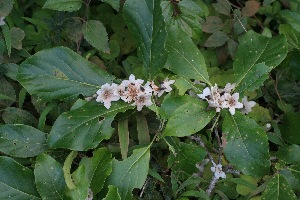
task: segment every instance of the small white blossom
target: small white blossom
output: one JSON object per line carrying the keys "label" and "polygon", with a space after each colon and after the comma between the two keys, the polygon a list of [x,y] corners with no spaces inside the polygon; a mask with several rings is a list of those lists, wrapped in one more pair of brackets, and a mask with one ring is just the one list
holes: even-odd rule
{"label": "small white blossom", "polygon": [[4,20],[6,18],[4,17],[0,17],[0,26],[4,25],[5,24],[6,24]]}
{"label": "small white blossom", "polygon": [[215,163],[212,164],[215,166],[211,167],[211,171],[215,174],[214,175],[218,180],[220,177],[224,179],[226,178],[226,174],[222,171],[222,165],[220,164],[216,165]]}
{"label": "small white blossom", "polygon": [[209,87],[207,87],[203,90],[202,94],[198,94],[198,95],[201,99],[205,99],[208,100],[209,96],[210,98],[211,92]]}
{"label": "small white blossom", "polygon": [[227,93],[231,93],[232,89],[233,91],[236,85],[235,83],[231,84],[232,83],[228,83],[225,85],[224,92]]}
{"label": "small white blossom", "polygon": [[134,103],[130,105],[135,106],[137,106],[137,110],[140,111],[141,111],[143,106],[146,106],[147,107],[152,105],[153,104],[151,100],[151,96],[153,95],[150,94],[140,94],[142,95],[138,95]]}
{"label": "small white blossom", "polygon": [[116,90],[118,85],[113,83],[112,85],[111,85],[107,83],[101,86],[101,88],[95,93],[98,95],[96,99],[97,103],[98,102],[104,103],[104,106],[108,109],[109,109],[111,105],[111,101],[118,101],[120,98],[120,96],[115,94],[115,90]]}
{"label": "small white blossom", "polygon": [[256,102],[252,101],[248,101],[246,96],[244,96],[242,100],[242,103],[244,107],[243,108],[241,111],[243,114],[247,114],[252,111],[252,106],[253,108],[256,104]]}
{"label": "small white blossom", "polygon": [[230,93],[226,93],[224,94],[225,100],[222,104],[222,107],[225,108],[229,108],[229,110],[232,116],[233,115],[235,114],[235,109],[238,108],[243,108],[243,104],[239,102],[238,101],[239,97],[239,93],[235,93],[232,95],[228,94]]}
{"label": "small white blossom", "polygon": [[84,200],[93,200],[93,193],[91,189],[88,190],[88,195],[86,199]]}
{"label": "small white blossom", "polygon": [[269,123],[268,122],[265,126],[267,127],[265,128],[269,128],[267,129],[271,128],[271,124]]}

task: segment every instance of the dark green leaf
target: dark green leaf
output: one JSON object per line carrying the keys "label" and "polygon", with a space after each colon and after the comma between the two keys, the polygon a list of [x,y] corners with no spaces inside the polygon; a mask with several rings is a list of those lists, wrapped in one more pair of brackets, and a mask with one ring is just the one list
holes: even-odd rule
{"label": "dark green leaf", "polygon": [[37,157],[34,171],[36,186],[39,193],[43,199],[52,200],[61,200],[65,199],[65,195],[64,192],[66,185],[63,172],[62,167],[57,161],[50,156],[45,154],[42,154]]}
{"label": "dark green leaf", "polygon": [[44,5],[43,8],[46,8],[59,11],[68,11],[70,12],[75,11],[80,9],[82,5],[82,0],[62,0],[64,1],[58,0],[47,0]]}
{"label": "dark green leaf", "polygon": [[22,41],[25,37],[25,33],[22,29],[14,27],[10,29],[10,33],[12,41],[12,44],[11,44],[13,48],[20,50],[22,49]]}
{"label": "dark green leaf", "polygon": [[36,156],[43,152],[47,149],[46,138],[46,134],[30,126],[24,125],[10,124],[0,126],[0,151],[11,156],[19,157],[23,158]]}
{"label": "dark green leaf", "polygon": [[269,160],[268,143],[268,139],[266,134],[260,126],[256,122],[242,114],[236,111],[235,115],[226,115],[223,124],[223,136],[226,140],[226,145],[224,149],[224,153],[228,161],[234,165],[246,175],[258,176],[262,176],[269,172],[270,161]]}
{"label": "dark green leaf", "polygon": [[35,94],[45,101],[50,101],[54,99],[59,99],[63,100],[72,98],[76,98],[80,94],[87,96],[93,95],[100,87],[102,85],[106,83],[111,83],[114,78],[91,63],[87,61],[79,55],[67,48],[63,47],[57,47],[50,49],[44,50],[37,53],[22,63],[19,71],[18,78],[19,81],[30,94]]}
{"label": "dark green leaf", "polygon": [[217,3],[213,3],[213,7],[220,13],[226,15],[230,15],[231,10],[231,6],[227,0],[217,0]]}
{"label": "dark green leaf", "polygon": [[10,30],[7,24],[4,24],[2,27],[2,31],[5,41],[6,46],[8,53],[9,56],[11,54],[12,40]]}
{"label": "dark green leaf", "polygon": [[207,109],[208,106],[207,103],[198,99],[194,100],[189,102],[181,106],[174,111],[169,119],[165,129],[163,133],[163,136],[174,136],[181,137],[191,135],[203,129],[211,120],[214,116],[216,111],[208,110]]}
{"label": "dark green leaf", "polygon": [[281,147],[277,153],[276,154],[278,158],[279,159],[283,161],[287,164],[295,164],[300,163],[300,146],[298,145],[292,144],[294,145],[288,145]]}
{"label": "dark green leaf", "polygon": [[184,142],[177,142],[171,138],[167,138],[170,145],[172,145],[173,151],[169,151],[171,152],[168,158],[168,167],[171,168],[173,173],[180,177],[188,177],[193,175],[193,173],[197,173],[198,169],[197,170],[196,164],[201,162],[204,158],[206,154],[205,150],[201,147],[199,145],[183,143]]}
{"label": "dark green leaf", "polygon": [[36,127],[38,122],[37,123],[37,119],[30,113],[24,110],[14,107],[9,107],[5,109],[2,115],[2,117],[6,124],[25,124],[27,125]]}
{"label": "dark green leaf", "polygon": [[210,16],[208,17],[207,17],[205,22],[202,26],[203,32],[209,33],[213,33],[221,30],[224,24],[223,23],[222,19],[218,17],[214,16]]}
{"label": "dark green leaf", "polygon": [[268,184],[267,187],[262,196],[262,200],[270,200],[268,199],[277,200],[295,200],[297,199],[294,193],[289,184],[283,176],[279,174],[276,174]]}
{"label": "dark green leaf", "polygon": [[102,105],[98,104],[95,102],[90,102],[86,104],[78,109],[66,112],[59,116],[53,126],[48,139],[48,144],[53,148],[66,148],[74,150],[83,151],[89,149],[94,148],[104,139],[109,139],[112,133],[111,123],[115,115],[119,112],[123,112],[134,107],[129,104],[121,101],[120,102],[112,103],[111,109],[107,109]]}
{"label": "dark green leaf", "polygon": [[280,34],[282,34],[286,36],[287,40],[287,41],[292,48],[296,48],[296,49],[300,50],[300,33],[296,31],[293,27],[287,24],[280,24],[279,28]]}
{"label": "dark green leaf", "polygon": [[146,180],[148,174],[150,157],[150,146],[134,150],[132,155],[126,159],[122,161],[113,160],[112,172],[108,179],[107,184],[117,186],[120,194],[121,198],[125,200],[132,199],[132,193],[131,193],[134,188],[138,188],[141,189],[143,185]]}
{"label": "dark green leaf", "polygon": [[81,160],[80,165],[84,165],[85,166],[86,174],[86,178],[89,184],[89,188],[93,191],[94,196],[101,191],[102,188],[106,179],[110,174],[112,170],[112,160],[110,151],[106,148],[99,148],[93,152],[93,156],[92,158],[88,158],[86,157]]}
{"label": "dark green leaf", "polygon": [[296,113],[288,113],[284,115],[283,120],[283,124],[279,126],[280,128],[281,134],[283,139],[287,142],[293,144],[300,144],[300,136],[298,132],[299,130],[299,126],[300,116]]}
{"label": "dark green leaf", "polygon": [[122,159],[126,159],[127,157],[129,142],[129,138],[128,123],[128,119],[123,119],[125,120],[119,120],[118,123],[118,134],[119,138],[120,146],[121,151]]}
{"label": "dark green leaf", "polygon": [[108,42],[108,38],[105,26],[99,21],[93,20],[89,20],[84,24],[83,31],[84,38],[94,47],[101,51],[106,53],[110,53],[110,51]]}
{"label": "dark green leaf", "polygon": [[169,52],[168,59],[168,63],[170,70],[179,75],[185,77],[189,79],[194,79],[202,81],[208,84],[210,84],[206,66],[204,58],[202,54],[191,39],[185,34],[182,30],[175,26],[169,26],[167,30],[168,34],[168,39],[166,44],[166,48]]}
{"label": "dark green leaf", "polygon": [[0,180],[0,199],[19,200],[39,200],[41,199],[36,189],[34,181],[34,173],[29,169],[23,166],[15,161],[11,158],[7,157],[0,157],[0,175],[1,173]]}
{"label": "dark green leaf", "polygon": [[206,47],[218,47],[222,46],[230,39],[228,35],[225,33],[221,31],[217,31],[213,33],[206,41],[204,45]]}
{"label": "dark green leaf", "polygon": [[148,124],[146,118],[142,112],[138,112],[136,117],[137,121],[137,126],[138,136],[139,144],[150,144],[150,138]]}
{"label": "dark green leaf", "polygon": [[295,29],[299,32],[300,32],[300,16],[299,12],[289,10],[285,9],[286,10],[281,10],[280,13],[281,17],[289,24]]}
{"label": "dark green leaf", "polygon": [[119,11],[120,5],[120,0],[102,0],[100,1],[105,2],[109,4],[117,11]]}
{"label": "dark green leaf", "polygon": [[233,65],[235,73],[236,81],[236,92],[242,92],[246,90],[254,90],[261,86],[265,80],[269,77],[268,72],[274,68],[281,63],[287,54],[288,47],[286,39],[284,36],[279,36],[272,38],[268,38],[256,33],[252,31],[249,31],[240,39],[240,43],[237,51]]}
{"label": "dark green leaf", "polygon": [[[0,107],[8,107],[12,105],[15,101],[16,97],[14,88],[5,78],[0,76],[0,93],[3,95],[5,95],[6,99],[0,99]],[[9,97],[10,99],[6,98]]]}
{"label": "dark green leaf", "polygon": [[152,79],[159,74],[165,63],[167,58],[165,49],[164,45],[166,37],[165,25],[164,22],[160,5],[160,0],[127,0],[124,6],[124,17],[129,29],[134,37],[137,43],[138,49],[138,54],[144,64],[144,69],[147,77]]}

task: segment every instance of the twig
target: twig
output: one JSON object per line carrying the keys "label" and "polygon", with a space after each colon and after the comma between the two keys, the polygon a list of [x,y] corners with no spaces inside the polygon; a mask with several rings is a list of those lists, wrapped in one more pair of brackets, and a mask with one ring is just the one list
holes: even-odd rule
{"label": "twig", "polygon": [[140,194],[140,198],[142,198],[144,191],[148,183],[149,179],[147,179],[143,186],[142,190]]}
{"label": "twig", "polygon": [[216,184],[218,180],[218,179],[214,174],[213,178],[212,178],[208,188],[207,187],[206,193],[209,197]]}

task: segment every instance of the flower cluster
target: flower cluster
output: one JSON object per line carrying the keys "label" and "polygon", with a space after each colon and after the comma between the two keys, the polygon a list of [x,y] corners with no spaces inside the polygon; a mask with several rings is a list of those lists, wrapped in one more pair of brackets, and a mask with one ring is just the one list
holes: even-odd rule
{"label": "flower cluster", "polygon": [[143,86],[144,80],[138,79],[136,80],[134,75],[130,74],[129,80],[123,80],[120,86],[114,83],[110,84],[107,83],[101,86],[101,88],[97,91],[95,96],[97,102],[104,103],[105,108],[109,109],[112,101],[117,101],[121,99],[122,100],[128,103],[133,103],[130,105],[137,106],[139,112],[143,106],[148,106],[152,105],[152,94],[159,97],[165,92],[169,92],[173,89],[169,86],[175,82],[174,80],[166,80],[159,86],[155,85],[153,81],[151,82],[146,82]]}
{"label": "flower cluster", "polygon": [[215,177],[218,179],[220,178],[220,177],[224,179],[226,178],[226,174],[222,171],[222,166],[221,164],[215,165],[217,164],[213,163],[213,167],[211,167],[211,171],[213,172]]}
{"label": "flower cluster", "polygon": [[228,108],[231,114],[234,115],[235,113],[235,109],[242,109],[241,112],[245,114],[248,114],[256,104],[253,100],[248,102],[246,95],[242,100],[242,103],[239,102],[239,93],[230,94],[235,89],[235,84],[233,84],[227,83],[224,89],[220,89],[216,84],[212,87],[211,88],[207,87],[204,89],[202,94],[198,94],[198,95],[201,99],[205,99],[209,104],[210,107],[214,107],[216,110],[216,112],[220,112],[221,109]]}

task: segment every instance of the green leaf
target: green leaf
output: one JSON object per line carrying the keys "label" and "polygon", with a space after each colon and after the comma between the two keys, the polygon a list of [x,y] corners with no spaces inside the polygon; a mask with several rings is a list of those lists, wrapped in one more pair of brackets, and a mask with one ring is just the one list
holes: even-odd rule
{"label": "green leaf", "polygon": [[76,187],[73,189],[67,189],[66,193],[67,195],[68,196],[75,200],[86,200],[88,196],[89,186],[89,184],[86,178],[86,173],[85,166],[81,165],[76,170],[72,175],[72,178]]}
{"label": "green leaf", "polygon": [[146,180],[148,174],[150,157],[150,146],[134,150],[132,155],[123,161],[119,161],[113,158],[112,172],[108,179],[107,184],[116,186],[118,188],[121,199],[132,199],[132,193],[131,193],[134,188],[138,188],[141,189],[143,185]]}
{"label": "green leaf", "polygon": [[25,33],[22,29],[14,27],[10,29],[10,33],[12,41],[12,44],[11,44],[13,48],[20,50],[22,49],[22,41],[25,37]]}
{"label": "green leaf", "polygon": [[236,112],[235,115],[231,115],[227,114],[224,120],[222,128],[223,136],[226,140],[226,145],[224,149],[224,153],[227,159],[231,164],[236,165],[237,169],[241,170],[244,174],[249,175],[261,177],[262,176],[269,172],[270,161],[269,160],[268,143],[268,139],[266,134],[260,126],[253,120],[247,117],[239,112]]}
{"label": "green leaf", "polygon": [[47,149],[46,138],[46,134],[30,126],[24,125],[11,124],[8,124],[0,126],[0,151],[8,155],[23,158],[36,156],[43,152]]}
{"label": "green leaf", "polygon": [[288,44],[293,48],[300,50],[300,33],[296,31],[293,27],[287,24],[280,24],[279,29],[280,34],[284,34],[287,39]]}
{"label": "green leaf", "polygon": [[117,113],[125,111],[134,107],[129,104],[124,102],[119,101],[119,102],[112,103],[111,109],[107,109],[102,105],[95,102],[90,102],[86,104],[78,109],[69,111],[62,114],[58,117],[53,126],[48,139],[48,144],[53,148],[65,148],[73,150],[84,151],[88,149],[94,148],[104,139],[109,139],[111,135],[113,130],[111,126],[112,121]]}
{"label": "green leaf", "polygon": [[99,148],[93,152],[93,156],[92,158],[88,158],[86,157],[81,160],[80,165],[84,165],[85,167],[86,174],[86,178],[89,184],[89,188],[93,191],[94,196],[101,191],[102,188],[106,179],[110,174],[112,170],[112,162],[111,155],[110,151],[106,148]]}
{"label": "green leaf", "polygon": [[203,129],[211,120],[215,115],[215,111],[210,110],[206,110],[208,106],[207,103],[198,99],[194,99],[194,100],[187,103],[179,107],[173,112],[171,117],[169,119],[165,129],[163,132],[163,136],[174,136],[181,137],[191,135]]}
{"label": "green leaf", "polygon": [[300,19],[300,14],[298,12],[285,9],[286,10],[281,10],[279,14],[280,14],[283,19],[295,29],[299,32],[300,32],[300,23],[299,25]]}
{"label": "green leaf", "polygon": [[221,30],[224,25],[222,19],[216,16],[208,16],[206,19],[205,23],[202,26],[203,32],[209,33],[213,33]]}
{"label": "green leaf", "polygon": [[286,145],[280,148],[276,154],[278,158],[279,159],[283,161],[287,164],[295,164],[300,163],[300,146],[298,145],[292,144],[294,145]]}
{"label": "green leaf", "polygon": [[298,134],[300,117],[297,113],[295,113],[291,112],[293,113],[288,113],[283,116],[283,123],[280,125],[279,126],[281,133],[282,138],[287,142],[293,144],[300,144],[300,135]]}
{"label": "green leaf", "polygon": [[118,123],[118,134],[119,138],[120,146],[121,151],[122,159],[126,159],[127,157],[129,142],[129,138],[128,123],[128,119],[123,119],[125,120],[119,120]]}
{"label": "green leaf", "polygon": [[110,51],[108,42],[108,38],[105,26],[99,21],[93,20],[89,20],[84,24],[83,31],[84,38],[94,47],[101,51],[106,53],[110,53]]}
{"label": "green leaf", "polygon": [[50,101],[54,99],[58,99],[63,100],[76,98],[80,94],[87,96],[93,95],[100,87],[102,85],[106,83],[111,83],[114,78],[106,72],[89,62],[68,48],[62,47],[57,47],[51,49],[43,50],[37,53],[22,63],[19,69],[18,79],[19,81],[31,95],[35,94],[42,99],[46,101]]}
{"label": "green leaf", "polygon": [[5,96],[10,98],[12,99],[0,99],[0,107],[8,107],[12,105],[15,102],[16,96],[14,88],[5,78],[0,76],[0,83],[1,81],[0,88],[0,93]]}
{"label": "green leaf", "polygon": [[102,199],[104,200],[121,200],[121,198],[118,191],[118,188],[112,185],[107,186],[109,187],[109,190],[105,198]]}
{"label": "green leaf", "polygon": [[52,200],[57,200],[61,199],[61,200],[65,199],[65,195],[64,192],[66,185],[63,172],[62,167],[57,161],[50,156],[45,154],[42,154],[37,157],[34,171],[36,186],[39,193],[43,199]]}
{"label": "green leaf", "polygon": [[242,175],[241,174],[241,178],[234,178],[235,180],[239,179],[240,181],[241,182],[231,181],[237,184],[236,189],[236,191],[240,194],[244,196],[249,194],[254,191],[257,187],[257,182],[252,176]]}
{"label": "green leaf", "polygon": [[136,117],[137,123],[137,128],[139,144],[150,144],[150,140],[149,129],[148,124],[146,118],[142,112],[138,112]]}
{"label": "green leaf", "polygon": [[9,57],[11,53],[12,41],[10,30],[7,24],[4,24],[2,27],[2,31],[5,41],[6,46],[8,53]]}
{"label": "green leaf", "polygon": [[178,75],[185,77],[189,79],[194,79],[202,81],[210,85],[209,79],[205,62],[204,58],[202,54],[189,37],[189,36],[177,27],[173,26],[169,26],[167,30],[168,34],[168,38],[166,44],[166,48],[169,53],[168,58],[168,62],[167,62],[169,66],[171,71],[172,71]]}
{"label": "green leaf", "polygon": [[[293,165],[286,168],[293,174],[293,175],[297,182],[300,183],[300,164],[296,164],[298,165]],[[297,183],[298,188],[300,187],[299,183],[298,185]]]}
{"label": "green leaf", "polygon": [[230,39],[228,35],[225,33],[221,31],[217,31],[213,33],[206,41],[204,45],[206,47],[218,47],[222,46]]}
{"label": "green leaf", "polygon": [[5,157],[1,156],[0,159],[0,199],[7,199],[20,200],[18,199],[27,200],[36,200],[41,199],[36,189],[34,181],[34,173],[29,169],[23,166],[12,159],[13,158]]}
{"label": "green leaf", "polygon": [[72,179],[70,169],[71,171],[71,166],[73,161],[76,157],[78,153],[74,151],[72,151],[67,157],[64,162],[63,169],[64,176],[66,183],[67,187],[71,190],[76,188],[76,187]]}
{"label": "green leaf", "polygon": [[205,150],[201,147],[198,145],[185,143],[176,141],[171,138],[167,139],[169,143],[173,148],[174,152],[170,151],[171,152],[168,158],[168,168],[172,168],[172,172],[178,176],[183,177],[189,177],[193,175],[193,173],[197,173],[198,169],[197,170],[196,164],[201,162],[204,158],[206,154]]}
{"label": "green leaf", "polygon": [[291,188],[289,184],[283,176],[279,174],[276,174],[268,184],[266,189],[262,195],[262,200],[270,200],[268,199],[277,200],[283,200],[281,199],[288,200],[295,200],[297,199],[296,196]]}
{"label": "green leaf", "polygon": [[9,14],[13,8],[14,1],[10,0],[0,0],[0,17],[4,17],[8,15],[9,15]]}
{"label": "green leaf", "polygon": [[31,126],[35,126],[36,128],[37,123],[38,123],[36,118],[30,113],[27,111],[14,107],[9,107],[5,109],[2,115],[2,117],[3,119],[6,124],[25,124]]}
{"label": "green leaf", "polygon": [[6,95],[2,94],[0,94],[0,100],[9,100],[14,101],[16,100]]}
{"label": "green leaf", "polygon": [[114,10],[115,9],[117,11],[119,11],[120,5],[120,0],[100,0],[103,2],[110,4]]}
{"label": "green leaf", "polygon": [[214,3],[212,4],[216,11],[217,11],[222,14],[227,15],[229,16],[231,11],[231,6],[227,0],[217,0],[217,3]]}
{"label": "green leaf", "polygon": [[163,1],[161,2],[161,6],[163,11],[164,19],[167,25],[175,25],[184,32],[190,37],[197,40],[201,40],[202,32],[201,27],[201,23],[199,22],[204,21],[200,18],[204,15],[204,10],[208,11],[208,10],[205,4],[200,1],[184,0],[186,1],[179,1],[176,3],[174,3],[170,1]]}
{"label": "green leaf", "polygon": [[146,75],[149,79],[152,79],[159,74],[165,63],[167,58],[167,56],[164,45],[166,37],[165,25],[164,22],[160,5],[160,0],[127,0],[123,8],[125,20],[137,44],[138,48],[138,55],[144,64],[144,68]]}
{"label": "green leaf", "polygon": [[60,11],[70,11],[68,12],[76,11],[80,9],[82,5],[82,0],[51,0],[47,0],[44,5],[43,8],[55,10]]}
{"label": "green leaf", "polygon": [[265,80],[269,77],[268,72],[269,72],[283,61],[287,54],[288,47],[286,39],[284,36],[280,36],[269,38],[263,36],[252,31],[248,31],[240,40],[240,42],[235,58],[233,65],[234,70],[236,79],[236,92],[242,92],[246,90],[254,90],[261,86]]}
{"label": "green leaf", "polygon": [[199,189],[199,191],[197,190],[198,191],[190,190],[186,191],[181,194],[181,197],[197,197],[204,200],[208,200],[210,199],[208,195],[207,195],[203,189]]}

